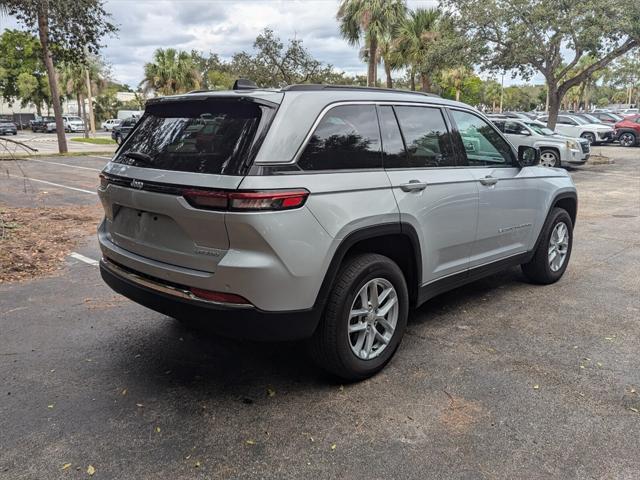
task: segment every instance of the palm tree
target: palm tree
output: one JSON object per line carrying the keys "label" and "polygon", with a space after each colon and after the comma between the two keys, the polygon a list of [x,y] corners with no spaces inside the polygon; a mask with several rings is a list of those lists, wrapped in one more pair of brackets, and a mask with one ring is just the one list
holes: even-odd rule
{"label": "palm tree", "polygon": [[192,55],[185,51],[178,51],[172,48],[165,49],[157,49],[154,54],[153,61],[144,65],[144,78],[141,84],[145,93],[152,90],[161,95],[171,95],[179,93],[184,93],[190,90],[197,89],[201,86],[201,77],[194,59]]}
{"label": "palm tree", "polygon": [[401,53],[397,47],[397,42],[395,38],[388,34],[379,41],[379,58],[382,59],[384,65],[386,80],[386,88],[393,88],[392,71],[400,69],[404,66],[404,60]]}
{"label": "palm tree", "polygon": [[421,87],[422,91],[427,92],[431,90],[431,79],[430,77],[433,73],[427,61],[429,51],[434,42],[438,39],[439,35],[438,30],[438,24],[440,16],[440,10],[433,8],[419,8],[410,12],[405,21],[401,23],[396,33],[398,38],[399,47],[409,67],[410,73],[419,72],[421,81]]}
{"label": "palm tree", "polygon": [[484,101],[492,104],[492,112],[495,113],[497,105],[500,100],[501,95],[502,91],[502,87],[500,83],[494,79],[488,79],[483,86],[483,91]]}
{"label": "palm tree", "polygon": [[464,83],[473,73],[471,69],[465,66],[460,66],[446,70],[441,73],[441,79],[444,85],[455,90],[455,97],[456,101],[460,101],[460,97]]}
{"label": "palm tree", "polygon": [[391,34],[395,26],[405,17],[407,9],[405,0],[341,0],[340,6],[337,15],[342,35],[350,45],[358,45],[364,39],[368,55],[368,68],[367,85],[372,86],[377,86],[377,77],[378,47],[380,40]]}

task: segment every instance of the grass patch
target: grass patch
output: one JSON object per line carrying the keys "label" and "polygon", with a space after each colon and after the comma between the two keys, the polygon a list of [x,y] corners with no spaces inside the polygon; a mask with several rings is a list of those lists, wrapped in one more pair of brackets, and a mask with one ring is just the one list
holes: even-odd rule
{"label": "grass patch", "polygon": [[70,139],[71,141],[85,143],[100,145],[107,145],[116,144],[116,141],[110,138],[99,137],[91,138],[75,137]]}

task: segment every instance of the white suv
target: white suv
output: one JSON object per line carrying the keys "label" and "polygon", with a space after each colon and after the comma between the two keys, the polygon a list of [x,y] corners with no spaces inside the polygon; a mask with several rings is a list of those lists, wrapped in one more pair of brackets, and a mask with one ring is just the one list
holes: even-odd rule
{"label": "white suv", "polygon": [[588,140],[581,138],[572,138],[560,135],[547,128],[537,121],[527,121],[512,119],[498,119],[490,118],[493,122],[512,144],[517,148],[524,145],[538,148],[541,152],[540,164],[549,167],[560,167],[564,164],[580,165],[585,163],[590,155],[590,145]]}
{"label": "white suv", "polygon": [[[555,131],[569,137],[575,138],[580,137],[588,140],[592,145],[603,142],[607,143],[612,142],[615,138],[614,130],[611,126],[600,123],[593,123],[576,116],[565,114],[559,114],[557,121]],[[547,123],[548,117],[546,115],[538,118],[539,121]]]}
{"label": "white suv", "polygon": [[[85,128],[84,122],[80,117],[74,116],[63,116],[64,131],[69,133],[74,132],[84,132]],[[47,124],[47,133],[56,132],[56,126],[55,122],[51,122]]]}
{"label": "white suv", "polygon": [[577,207],[576,188],[566,171],[538,166],[539,150],[522,145],[517,151],[481,113],[464,104],[413,92],[301,84],[271,91],[238,85],[234,91],[202,92],[150,100],[143,115],[101,174],[99,195],[106,214],[98,233],[102,253],[101,272],[105,281],[116,291],[149,308],[186,321],[204,321],[221,334],[260,340],[307,339],[313,358],[331,373],[349,380],[363,379],[379,371],[392,357],[403,337],[409,312],[440,293],[519,264],[533,283],[550,284],[561,278],[570,260]]}

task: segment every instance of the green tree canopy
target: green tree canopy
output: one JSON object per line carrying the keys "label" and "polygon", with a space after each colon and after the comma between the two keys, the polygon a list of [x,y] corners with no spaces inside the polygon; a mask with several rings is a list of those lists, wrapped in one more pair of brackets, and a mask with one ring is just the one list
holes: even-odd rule
{"label": "green tree canopy", "polygon": [[[482,62],[486,68],[496,71],[517,70],[525,79],[537,72],[543,73],[549,89],[550,106],[549,125],[554,128],[561,100],[571,87],[576,86],[624,54],[640,45],[640,3],[620,0],[510,0],[442,0],[442,4],[454,15],[457,23],[477,45],[483,45]],[[596,60],[580,71],[569,74],[587,54]],[[569,62],[563,65],[566,56]]]}

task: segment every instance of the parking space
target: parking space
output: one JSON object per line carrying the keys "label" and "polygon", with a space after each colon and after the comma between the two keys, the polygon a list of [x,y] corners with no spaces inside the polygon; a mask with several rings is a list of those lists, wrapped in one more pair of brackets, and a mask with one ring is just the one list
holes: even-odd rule
{"label": "parking space", "polygon": [[[0,136],[0,140],[4,138],[24,143],[30,147],[37,150],[39,155],[58,154],[58,148],[57,135],[54,133],[31,132],[30,130],[18,131],[17,136]],[[94,144],[72,141],[73,138],[83,137],[83,133],[66,133],[68,151],[73,153],[102,152],[109,153],[115,151],[117,145],[111,144],[106,145],[100,144]],[[111,138],[111,133],[100,130],[91,136],[98,138]],[[5,149],[0,149],[0,156],[6,155]],[[23,155],[24,151],[19,149],[14,152]]]}
{"label": "parking space", "polygon": [[[435,298],[410,316],[407,335],[392,363],[375,378],[353,385],[337,385],[307,362],[302,345],[249,343],[220,339],[210,332],[194,331],[112,293],[102,282],[93,261],[100,257],[95,237],[83,238],[58,275],[26,282],[0,285],[0,478],[84,478],[88,464],[96,468],[95,478],[489,478],[637,478],[640,471],[640,356],[640,148],[601,147],[616,163],[572,168],[580,199],[573,254],[568,271],[559,283],[544,287],[528,285],[516,268]],[[101,157],[56,157],[16,162],[1,162],[0,205],[30,206],[35,201],[57,206],[96,204],[97,172],[108,160]]]}

